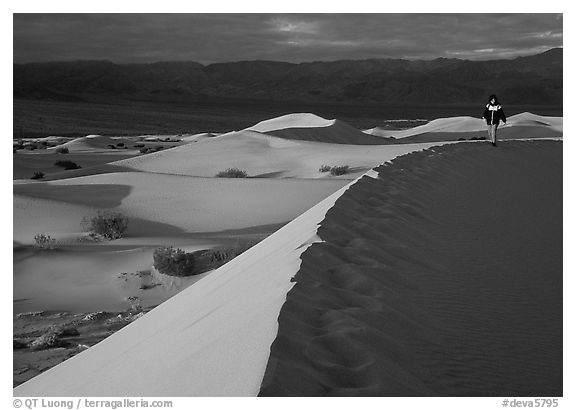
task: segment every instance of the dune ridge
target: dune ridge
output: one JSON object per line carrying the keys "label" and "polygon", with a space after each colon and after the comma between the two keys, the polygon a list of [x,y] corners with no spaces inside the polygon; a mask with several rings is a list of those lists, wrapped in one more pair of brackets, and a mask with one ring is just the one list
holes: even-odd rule
{"label": "dune ridge", "polygon": [[320,240],[303,252],[300,269],[279,315],[279,325],[259,395],[272,396],[562,396],[562,143],[553,141],[526,142],[503,142],[497,150],[484,143],[447,145],[400,157],[376,169],[379,179],[365,177],[348,189],[328,212],[318,231]]}
{"label": "dune ridge", "polygon": [[[399,139],[432,133],[441,133],[445,134],[456,133],[463,133],[486,132],[486,124],[483,119],[469,116],[462,116],[458,117],[454,117],[434,119],[426,124],[400,131],[384,130],[377,127],[363,132],[382,137],[392,137]],[[527,112],[510,116],[507,120],[506,127],[524,126],[527,127],[536,127],[539,131],[548,128],[558,134],[562,134],[563,130],[563,117],[542,116]],[[506,126],[501,125],[501,129]]]}

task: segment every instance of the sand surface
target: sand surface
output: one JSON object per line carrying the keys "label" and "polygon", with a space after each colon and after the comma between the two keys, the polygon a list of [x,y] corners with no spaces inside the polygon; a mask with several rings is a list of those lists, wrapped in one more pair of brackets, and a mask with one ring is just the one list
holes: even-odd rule
{"label": "sand surface", "polygon": [[562,142],[542,141],[537,142],[504,142],[496,149],[485,143],[450,145],[400,157],[391,164],[377,168],[380,179],[364,178],[354,185],[329,210],[317,233],[324,241],[315,243],[302,255],[302,264],[280,313],[278,335],[273,344],[260,396],[562,396]]}
{"label": "sand surface", "polygon": [[317,223],[323,219],[325,213],[346,188],[344,187],[254,247],[151,311],[135,322],[109,337],[104,341],[15,388],[13,393],[18,396],[40,395],[51,396],[85,395],[96,396],[254,396],[258,392],[268,357],[269,347],[276,334],[277,326],[276,318],[286,295],[292,284],[289,280],[298,269],[300,262],[299,256],[316,238]]}
{"label": "sand surface", "polygon": [[[13,179],[24,179],[29,180],[33,175],[35,171],[41,171],[45,173],[46,177],[57,174],[61,177],[66,177],[78,171],[87,172],[87,168],[89,169],[98,166],[102,166],[107,163],[120,160],[134,156],[134,154],[127,154],[123,151],[102,153],[78,153],[60,154],[53,151],[43,150],[37,150],[30,153],[21,150],[16,154],[13,155]],[[80,170],[65,170],[61,167],[54,165],[56,161],[67,161],[71,161],[82,167]]]}
{"label": "sand surface", "polygon": [[[142,171],[194,176],[212,177],[221,171],[233,167],[246,171],[250,177],[269,178],[345,179],[353,180],[371,168],[397,156],[420,148],[420,146],[383,145],[377,146],[334,144],[315,142],[290,140],[252,131],[243,131],[230,133],[156,153],[114,162],[113,165]],[[320,172],[319,168],[323,165],[335,166],[348,164],[350,171],[345,175],[334,177],[328,172]]]}
{"label": "sand surface", "polygon": [[[59,180],[40,184],[15,185],[14,190],[19,202],[14,208],[15,236],[21,242],[23,234],[32,232],[51,234],[56,227],[58,232],[80,233],[81,212],[90,217],[96,213],[97,206],[87,207],[93,201],[111,210],[120,211],[129,217],[169,225],[188,232],[212,232],[288,222],[346,184],[347,180],[248,179],[204,178],[136,172],[104,174]],[[70,204],[81,205],[84,209],[76,207],[74,213],[69,213]],[[30,243],[34,237],[30,237],[23,243]],[[82,195],[78,195],[78,187],[82,187]],[[40,207],[44,207],[44,212],[38,212]]]}
{"label": "sand surface", "polygon": [[[486,135],[486,123],[484,119],[472,117],[463,116],[459,117],[440,118],[433,120],[426,124],[400,131],[384,130],[375,128],[364,132],[383,137],[388,137],[392,136],[397,139],[401,139],[415,136],[423,134],[440,133],[447,136],[454,133],[463,134],[482,132]],[[535,129],[535,131],[543,131],[547,129],[554,132],[557,135],[562,135],[563,131],[563,117],[553,117],[536,115],[528,112],[525,112],[508,117],[506,127],[529,127]]]}

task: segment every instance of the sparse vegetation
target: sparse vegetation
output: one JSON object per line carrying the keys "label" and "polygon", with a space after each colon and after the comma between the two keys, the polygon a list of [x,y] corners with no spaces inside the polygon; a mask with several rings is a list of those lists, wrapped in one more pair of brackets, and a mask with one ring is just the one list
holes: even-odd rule
{"label": "sparse vegetation", "polygon": [[108,144],[107,147],[109,149],[116,149],[116,146],[112,144]]}
{"label": "sparse vegetation", "polygon": [[65,170],[69,170],[78,169],[82,167],[72,161],[68,160],[59,160],[61,161],[57,161],[53,164],[56,166],[62,167]]}
{"label": "sparse vegetation", "polygon": [[226,247],[221,247],[196,251],[191,253],[187,253],[180,249],[176,249],[172,246],[159,248],[154,252],[154,267],[161,273],[176,276],[186,276],[197,275],[217,268],[225,264],[241,254],[254,245],[255,241],[249,241],[241,244],[239,242],[236,246]]}
{"label": "sparse vegetation", "polygon": [[156,152],[164,149],[164,147],[162,146],[155,146],[153,147],[144,147],[140,149],[140,152],[144,154]]}
{"label": "sparse vegetation", "polygon": [[330,169],[330,171],[331,175],[336,176],[344,175],[344,174],[348,173],[349,169],[349,167],[348,165],[345,165],[341,166],[335,166]]}
{"label": "sparse vegetation", "polygon": [[42,335],[34,340],[30,343],[29,347],[34,350],[40,350],[52,348],[65,346],[65,343],[61,340],[59,336],[54,333],[49,332],[43,335]]}
{"label": "sparse vegetation", "polygon": [[39,171],[35,171],[31,179],[35,180],[37,179],[41,179],[46,175],[43,172]]}
{"label": "sparse vegetation", "polygon": [[323,165],[319,168],[319,172],[324,172],[322,173],[329,172],[332,168],[332,167],[328,165]]}
{"label": "sparse vegetation", "polygon": [[55,249],[56,245],[56,240],[49,235],[42,234],[38,234],[34,236],[35,243],[35,247],[42,249],[45,249],[50,250]]}
{"label": "sparse vegetation", "polygon": [[29,345],[30,348],[34,350],[40,350],[58,347],[63,347],[69,344],[61,339],[67,337],[72,337],[80,335],[76,328],[70,327],[51,326],[46,333],[33,340]]}
{"label": "sparse vegetation", "polygon": [[61,154],[68,154],[69,152],[69,148],[65,147],[60,147],[56,149],[55,152]]}
{"label": "sparse vegetation", "polygon": [[183,249],[171,247],[162,247],[155,250],[153,255],[154,267],[161,273],[173,276],[189,276],[194,274],[195,258],[193,254],[184,252]]}
{"label": "sparse vegetation", "polygon": [[134,144],[133,147],[136,148],[141,148],[145,147],[145,144],[137,143],[139,144]]}
{"label": "sparse vegetation", "polygon": [[115,145],[118,147],[123,147],[126,145],[124,143],[120,142]]}
{"label": "sparse vegetation", "polygon": [[247,178],[248,176],[247,172],[243,170],[241,170],[237,168],[229,168],[224,171],[222,171],[216,174],[216,177],[223,178]]}
{"label": "sparse vegetation", "polygon": [[98,235],[110,240],[122,238],[128,227],[128,218],[119,212],[99,212],[96,216],[89,218],[84,218],[82,225],[93,234]]}

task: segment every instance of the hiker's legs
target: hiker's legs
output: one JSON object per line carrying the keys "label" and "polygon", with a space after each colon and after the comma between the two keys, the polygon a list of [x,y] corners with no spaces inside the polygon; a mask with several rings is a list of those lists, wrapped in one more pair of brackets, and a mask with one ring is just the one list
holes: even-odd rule
{"label": "hiker's legs", "polygon": [[493,125],[488,125],[488,140],[492,142],[493,140]]}
{"label": "hiker's legs", "polygon": [[497,140],[496,139],[496,135],[497,125],[488,125],[488,129],[489,139],[492,143],[492,144],[496,144]]}
{"label": "hiker's legs", "polygon": [[493,126],[493,143],[496,144],[497,142],[497,132],[498,124],[494,125]]}

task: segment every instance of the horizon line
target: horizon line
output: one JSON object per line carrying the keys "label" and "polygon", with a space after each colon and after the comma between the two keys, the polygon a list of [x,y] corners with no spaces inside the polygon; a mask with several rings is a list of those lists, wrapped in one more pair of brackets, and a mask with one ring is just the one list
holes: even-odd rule
{"label": "horizon line", "polygon": [[547,53],[553,50],[564,50],[562,45],[557,47],[552,47],[545,51],[534,54],[519,55],[511,58],[504,58],[470,59],[454,57],[447,57],[441,56],[433,58],[407,58],[379,57],[352,59],[318,60],[296,62],[292,62],[279,60],[274,60],[258,59],[203,63],[195,60],[161,60],[145,62],[119,62],[106,59],[81,59],[59,60],[34,61],[26,62],[13,62],[13,65],[42,64],[53,64],[70,63],[91,62],[108,63],[116,65],[148,65],[166,63],[194,63],[205,67],[218,64],[230,64],[250,62],[263,62],[296,65],[305,64],[332,63],[346,61],[369,61],[384,60],[407,61],[433,61],[443,59],[447,60],[468,61],[509,61],[521,58],[535,56]]}

